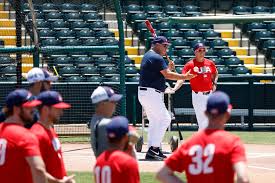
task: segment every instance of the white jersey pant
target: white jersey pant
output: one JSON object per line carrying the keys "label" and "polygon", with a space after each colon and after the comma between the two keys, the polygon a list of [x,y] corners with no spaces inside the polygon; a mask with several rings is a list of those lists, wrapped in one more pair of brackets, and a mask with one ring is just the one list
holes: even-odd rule
{"label": "white jersey pant", "polygon": [[154,88],[143,87],[141,88],[146,88],[146,90],[142,90],[138,89],[138,97],[139,101],[144,109],[145,112],[149,121],[148,136],[148,147],[152,146],[156,147],[160,147],[162,141],[166,131],[169,126],[171,122],[171,117],[167,109],[163,100],[163,93],[155,90]]}
{"label": "white jersey pant", "polygon": [[208,125],[208,119],[206,115],[205,114],[207,103],[207,99],[208,101],[209,94],[204,94],[201,92],[195,93],[193,90],[192,92],[192,101],[193,107],[195,111],[197,122],[198,122],[199,130],[205,129]]}

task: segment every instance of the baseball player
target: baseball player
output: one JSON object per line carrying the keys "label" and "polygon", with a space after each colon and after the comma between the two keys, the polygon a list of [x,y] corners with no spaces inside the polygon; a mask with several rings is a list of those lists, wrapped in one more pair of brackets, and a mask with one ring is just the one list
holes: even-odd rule
{"label": "baseball player", "polygon": [[41,102],[37,100],[30,101],[31,93],[26,90],[22,89],[18,89],[11,92],[7,95],[5,103],[6,103],[5,110],[7,119],[4,122],[0,124],[0,172],[1,182],[6,183],[47,183],[46,176],[45,166],[41,157],[37,138],[28,130],[23,127],[23,125],[31,121],[32,121],[34,107],[40,104]]}
{"label": "baseball player", "polygon": [[[192,91],[192,102],[195,112],[199,128],[199,130],[202,129],[206,128],[208,124],[208,120],[207,117],[204,112],[206,108],[206,104],[209,94],[215,91],[216,89],[218,77],[218,73],[215,65],[213,61],[205,58],[206,49],[204,45],[201,43],[197,43],[194,47],[195,58],[186,63],[182,71],[183,74],[189,72],[190,70],[192,74],[196,74],[198,76],[190,80],[190,84]],[[172,90],[175,91],[179,89],[182,85],[184,82],[184,80],[178,80],[176,84]]]}
{"label": "baseball player", "polygon": [[172,71],[174,67],[174,62],[169,62],[168,66],[166,62],[162,57],[167,54],[166,52],[169,45],[168,40],[162,36],[157,36],[152,42],[152,48],[144,56],[142,60],[140,71],[140,78],[138,90],[138,99],[145,111],[149,121],[148,138],[148,146],[149,148],[146,154],[146,159],[162,160],[167,157],[161,152],[160,147],[163,138],[166,130],[169,125],[171,121],[171,117],[167,109],[162,98],[166,87],[165,84],[165,79],[176,80],[180,80],[184,79],[188,80],[196,76],[188,72],[185,74],[179,74]]}
{"label": "baseball player", "polygon": [[109,87],[103,86],[98,86],[93,92],[91,96],[92,103],[96,105],[95,108],[95,113],[92,118],[90,123],[91,135],[91,143],[93,151],[96,157],[97,157],[104,151],[108,148],[108,142],[106,134],[106,126],[110,121],[110,119],[114,113],[116,109],[117,102],[119,102],[122,97],[122,95],[118,94],[115,93],[114,90]]}
{"label": "baseball player", "polygon": [[122,151],[124,151],[126,147],[127,149],[129,142],[128,132],[129,133],[128,119],[122,116],[118,116],[113,118],[112,118],[111,122],[108,123],[106,127],[107,137],[110,144],[108,149],[101,154],[97,159],[94,169],[95,182],[100,183],[108,182],[117,183],[123,182],[132,183],[139,183],[140,181],[138,166],[136,159],[135,159],[128,154]]}
{"label": "baseball player", "polygon": [[58,92],[52,91],[46,91],[39,94],[37,99],[43,103],[39,107],[39,113],[40,117],[39,121],[32,126],[30,130],[34,133],[37,138],[38,138],[41,155],[45,163],[47,174],[47,178],[49,182],[64,183],[75,183],[74,178],[73,180],[74,175],[70,176],[67,176],[62,155],[61,145],[59,141],[58,137],[53,127],[54,123],[58,122],[60,118],[63,113],[63,109],[70,108],[70,105],[64,102],[63,101],[61,96]]}
{"label": "baseball player", "polygon": [[246,162],[246,158],[244,146],[239,137],[236,136],[228,132],[224,131],[224,125],[230,117],[231,106],[229,96],[222,92],[213,92],[208,99],[205,113],[209,119],[209,123],[207,128],[196,133],[182,144],[180,148],[165,161],[165,165],[161,168],[157,174],[157,179],[164,183],[183,182],[174,173],[175,171],[180,172],[185,171],[188,183],[199,183],[203,181],[205,183],[234,183],[234,174],[236,173],[238,183],[248,183],[247,167]]}

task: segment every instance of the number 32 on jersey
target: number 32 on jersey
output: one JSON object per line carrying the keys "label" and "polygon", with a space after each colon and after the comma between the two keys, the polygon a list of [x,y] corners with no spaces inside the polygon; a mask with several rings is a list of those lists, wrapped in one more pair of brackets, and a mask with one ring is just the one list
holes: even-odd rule
{"label": "number 32 on jersey", "polygon": [[190,174],[194,175],[203,174],[209,174],[213,173],[214,169],[210,165],[213,159],[215,151],[215,145],[213,144],[208,144],[204,147],[203,147],[199,145],[195,145],[190,148],[188,153],[192,158],[192,163],[188,166],[188,170]]}

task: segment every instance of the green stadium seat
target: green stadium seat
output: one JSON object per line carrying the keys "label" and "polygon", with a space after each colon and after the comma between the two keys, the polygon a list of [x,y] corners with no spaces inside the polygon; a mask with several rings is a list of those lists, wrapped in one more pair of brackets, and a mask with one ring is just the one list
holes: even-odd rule
{"label": "green stadium seat", "polygon": [[105,66],[103,67],[108,66],[114,66],[115,64],[113,61],[111,57],[106,56],[102,56],[100,57],[95,59],[95,63],[99,66]]}
{"label": "green stadium seat", "polygon": [[108,66],[101,68],[100,73],[104,75],[111,75],[118,74],[118,68],[113,66],[109,66],[107,67]]}
{"label": "green stadium seat", "polygon": [[191,48],[194,48],[197,43],[204,43],[202,44],[207,45],[205,40],[201,39],[194,39],[196,40],[192,40],[190,43]]}
{"label": "green stadium seat", "polygon": [[184,37],[188,40],[202,39],[202,35],[201,32],[194,30],[188,30],[190,31],[186,31],[184,34]]}
{"label": "green stadium seat", "polygon": [[97,7],[95,5],[91,4],[88,4],[84,3],[86,4],[81,4],[79,7],[80,12],[84,13],[89,12],[97,12]]}
{"label": "green stadium seat", "polygon": [[207,49],[206,52],[205,57],[208,58],[212,58],[217,57],[217,54],[215,50],[211,48]]}
{"label": "green stadium seat", "polygon": [[119,43],[119,41],[114,38],[109,38],[104,40],[103,40],[102,44],[106,46],[111,46],[120,44]]}
{"label": "green stadium seat", "polygon": [[39,30],[38,34],[39,38],[43,39],[54,38],[55,38],[55,32],[49,29],[41,29],[43,30]]}
{"label": "green stadium seat", "polygon": [[263,6],[256,6],[252,8],[252,13],[255,14],[270,14],[270,8]]}
{"label": "green stadium seat", "polygon": [[185,17],[186,15],[182,12],[175,12],[177,13],[169,14],[169,17]]}
{"label": "green stadium seat", "polygon": [[185,60],[181,58],[180,58],[176,57],[178,58],[173,59],[175,65],[184,65],[185,64]]}
{"label": "green stadium seat", "polygon": [[176,72],[178,73],[182,73],[183,66],[177,66],[175,69]]}
{"label": "green stadium seat", "polygon": [[196,5],[197,4],[196,0],[181,0],[180,3],[181,6],[184,7],[182,6],[192,5]]}
{"label": "green stadium seat", "polygon": [[65,46],[79,46],[81,42],[79,40],[71,38],[67,38],[69,39],[63,39],[62,41],[62,45]]}
{"label": "green stadium seat", "polygon": [[157,24],[157,29],[161,31],[169,31],[171,28],[170,24],[167,22],[161,22]]}
{"label": "green stadium seat", "polygon": [[49,12],[45,14],[45,19],[46,17],[47,21],[51,22],[59,20],[62,20],[63,18],[63,13],[59,12]]}
{"label": "green stadium seat", "polygon": [[87,12],[89,13],[84,13],[83,16],[83,20],[87,22],[92,22],[97,21],[102,19],[102,17],[98,14],[94,12]]}
{"label": "green stadium seat", "polygon": [[[124,64],[127,65],[132,65],[133,63],[133,61],[126,55],[125,54],[125,59]],[[117,63],[120,61],[116,60]]]}
{"label": "green stadium seat", "polygon": [[224,60],[224,59],[218,57],[214,57],[212,58],[208,58],[213,61],[214,61],[215,65],[225,65]]}
{"label": "green stadium seat", "polygon": [[44,46],[59,46],[60,45],[60,41],[54,38],[49,38],[41,41],[43,42],[41,43],[43,47]]}
{"label": "green stadium seat", "polygon": [[190,48],[190,41],[189,41],[185,39],[179,38],[180,39],[173,40],[172,43],[172,47],[176,49],[189,48]]}
{"label": "green stadium seat", "polygon": [[274,15],[275,11],[275,4],[271,9],[271,13],[273,13]]}
{"label": "green stadium seat", "polygon": [[267,25],[264,23],[252,22],[254,23],[247,24],[243,26],[244,28],[243,30],[249,34],[252,32],[263,31],[267,30]]}
{"label": "green stadium seat", "polygon": [[160,22],[162,18],[165,18],[166,16],[166,14],[164,13],[157,13],[153,14],[146,14],[148,15],[147,18],[151,23],[154,22]]}
{"label": "green stadium seat", "polygon": [[206,30],[208,31],[201,33],[203,34],[203,38],[207,40],[211,40],[212,41],[216,39],[220,39],[221,37],[221,33],[217,32],[213,30]]}
{"label": "green stadium seat", "polygon": [[70,3],[64,3],[60,5],[60,10],[63,12],[78,12],[78,6],[74,4]]}
{"label": "green stadium seat", "polygon": [[67,29],[64,29],[56,32],[56,37],[59,39],[65,39],[72,38],[70,39],[75,38],[75,32],[71,30]]}
{"label": "green stadium seat", "polygon": [[186,58],[190,58],[194,57],[194,54],[193,49],[187,48],[183,49],[182,49],[177,52],[177,54],[179,57]]}
{"label": "green stadium seat", "polygon": [[13,75],[9,76],[6,76],[4,75],[0,77],[0,82],[16,82],[17,80],[17,76],[11,76]]}
{"label": "green stadium seat", "polygon": [[85,46],[97,46],[101,45],[99,40],[95,38],[90,38],[88,39],[83,39],[82,41],[82,45]]}
{"label": "green stadium seat", "polygon": [[102,38],[100,39],[104,38],[108,38],[113,37],[115,36],[113,32],[109,31],[107,28],[103,28],[105,29],[102,29],[96,32],[95,35],[97,37]]}
{"label": "green stadium seat", "polygon": [[244,66],[239,66],[237,67],[232,69],[232,74],[234,75],[247,74],[251,74],[251,71],[247,68]]}
{"label": "green stadium seat", "polygon": [[15,60],[8,56],[0,56],[0,64],[1,66],[10,65],[13,63],[15,63]]}
{"label": "green stadium seat", "polygon": [[275,49],[275,39],[269,39],[271,40],[267,40],[263,42],[263,45],[262,48],[265,53],[268,49]]}
{"label": "green stadium seat", "polygon": [[152,14],[161,13],[163,11],[162,6],[152,4],[150,5],[144,6],[145,13],[146,11],[148,14]]}
{"label": "green stadium seat", "polygon": [[236,52],[232,50],[229,48],[225,48],[217,51],[217,55],[222,58],[228,58],[234,56],[236,56]]}
{"label": "green stadium seat", "polygon": [[94,62],[94,61],[92,57],[86,56],[79,56],[74,58],[74,63],[79,66],[90,66],[95,63]]}
{"label": "green stadium seat", "polygon": [[210,12],[208,11],[212,10],[213,7],[215,7],[215,1],[211,0],[201,0],[199,1],[198,2],[198,6],[200,7],[200,11],[205,11]]}
{"label": "green stadium seat", "polygon": [[255,0],[237,0],[236,2],[235,0],[235,4],[238,6],[244,6],[249,7],[253,7],[253,3],[255,3],[253,1]]}
{"label": "green stadium seat", "polygon": [[237,6],[233,8],[233,14],[238,15],[242,15],[251,14],[252,13],[252,9],[250,7],[244,6]]}
{"label": "green stadium seat", "polygon": [[197,13],[200,12],[200,8],[197,6],[192,5],[188,5],[184,7],[183,8],[183,12],[187,15],[192,15]]}
{"label": "green stadium seat", "polygon": [[227,66],[217,66],[217,70],[220,76],[221,75],[229,75],[230,74],[231,75],[232,74],[230,70]]}
{"label": "green stadium seat", "polygon": [[139,80],[140,76],[138,75],[134,76],[127,76],[126,79],[127,82],[139,82]]}
{"label": "green stadium seat", "polygon": [[273,32],[269,31],[259,31],[261,32],[256,32],[255,35],[255,39],[256,45],[262,46],[262,44],[265,40],[274,39],[275,39],[275,34]]}
{"label": "green stadium seat", "polygon": [[37,28],[38,30],[45,29],[49,29],[50,27],[50,23],[44,20],[40,19],[38,20],[37,21]]}
{"label": "green stadium seat", "polygon": [[64,77],[63,75],[62,80],[65,82],[84,82],[87,80],[83,77],[79,76],[66,76]]}
{"label": "green stadium seat", "polygon": [[83,21],[83,19],[81,14],[77,12],[68,12],[70,13],[65,13],[64,16],[64,20],[69,21],[67,22],[79,21]]}
{"label": "green stadium seat", "polygon": [[125,67],[125,73],[128,75],[136,75],[138,72],[137,68],[134,66],[127,66],[129,67]]}
{"label": "green stadium seat", "polygon": [[76,37],[79,39],[90,39],[95,38],[95,35],[94,31],[87,29],[82,29],[84,30],[80,30],[76,32]]}
{"label": "green stadium seat", "polygon": [[12,75],[16,75],[16,66],[14,65],[10,65],[2,67],[0,69],[0,74],[3,75],[9,76]]}
{"label": "green stadium seat", "polygon": [[143,9],[142,6],[140,6],[135,4],[131,4],[127,6],[126,9],[127,13],[131,13],[129,14],[136,13],[140,13],[142,10]]}
{"label": "green stadium seat", "polygon": [[177,13],[182,13],[182,11],[181,7],[174,5],[167,5],[166,7],[165,5],[165,10],[166,14],[170,15],[179,14]]}
{"label": "green stadium seat", "polygon": [[[44,14],[45,13],[38,12],[33,13],[35,14],[36,20],[44,20],[45,19]],[[32,12],[28,12],[27,17],[28,15],[28,19],[32,20]]]}
{"label": "green stadium seat", "polygon": [[89,28],[87,24],[83,21],[75,21],[70,24],[70,25],[73,30],[79,30],[88,29]]}
{"label": "green stadium seat", "polygon": [[175,25],[176,29],[183,31],[195,30],[195,28],[194,24],[186,23],[178,23]]}
{"label": "green stadium seat", "polygon": [[94,30],[99,30],[103,29],[108,28],[108,24],[101,20],[97,20],[99,21],[95,21],[91,23],[90,24],[90,28]]}
{"label": "green stadium seat", "polygon": [[275,22],[272,22],[267,25],[267,30],[274,32],[275,32]]}
{"label": "green stadium seat", "polygon": [[46,3],[42,4],[40,8],[42,11],[43,12],[56,12],[60,10],[58,8],[55,4],[51,3]]}
{"label": "green stadium seat", "polygon": [[103,81],[102,77],[98,76],[87,76],[86,79],[87,82],[97,82],[101,83]]}
{"label": "green stadium seat", "polygon": [[71,57],[65,56],[58,56],[60,57],[53,58],[52,63],[53,65],[62,66],[60,67],[65,66],[73,66],[74,61],[73,60]]}
{"label": "green stadium seat", "polygon": [[77,71],[76,67],[70,66],[64,66],[66,67],[59,68],[59,75],[63,76],[61,77],[66,76],[79,75],[78,70]]}
{"label": "green stadium seat", "polygon": [[82,70],[80,71],[83,76],[84,76],[99,75],[99,71],[97,67],[91,66],[87,66],[80,69]]}
{"label": "green stadium seat", "polygon": [[274,1],[272,0],[255,0],[255,5],[258,6],[262,6],[271,7],[273,5]]}
{"label": "green stadium seat", "polygon": [[224,61],[225,65],[229,66],[236,65],[243,65],[243,61],[242,61],[237,57],[230,57],[232,58],[225,59],[225,63]]}
{"label": "green stadium seat", "polygon": [[69,27],[68,23],[63,20],[57,20],[53,22],[50,24],[50,25],[53,30],[70,29],[69,28]]}
{"label": "green stadium seat", "polygon": [[196,25],[196,29],[199,31],[203,31],[201,32],[207,31],[215,29],[214,28],[213,24],[209,24],[199,23],[197,24]]}
{"label": "green stadium seat", "polygon": [[210,42],[210,48],[215,49],[221,49],[228,48],[228,42],[224,40],[219,38],[220,39],[215,39],[211,41]]}

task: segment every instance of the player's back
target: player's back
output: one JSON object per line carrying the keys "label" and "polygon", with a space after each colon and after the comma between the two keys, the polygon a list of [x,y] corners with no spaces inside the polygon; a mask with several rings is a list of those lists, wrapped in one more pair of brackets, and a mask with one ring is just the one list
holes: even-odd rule
{"label": "player's back", "polygon": [[244,149],[243,145],[238,137],[227,132],[223,130],[212,130],[208,129],[200,131],[192,136],[192,138],[187,141],[181,150],[184,155],[183,161],[185,166],[184,168],[187,176],[188,182],[193,183],[198,183],[202,181],[206,183],[234,183],[234,175],[233,164],[239,161],[246,161]]}
{"label": "player's back", "polygon": [[103,152],[97,159],[96,165],[94,170],[95,174],[96,182],[103,183],[101,180],[111,180],[108,182],[115,183],[119,183],[123,182],[132,183],[139,183],[140,181],[137,162],[134,158],[123,152],[118,150],[112,151],[106,150],[108,151]]}
{"label": "player's back", "polygon": [[[34,135],[30,133],[27,129],[17,124],[13,123],[2,123],[0,126],[0,172],[1,182],[6,183],[19,183],[17,182],[26,183],[32,183],[32,178],[29,166],[25,158],[29,156],[33,156],[40,155],[40,152],[38,148],[38,142]],[[34,146],[37,150],[33,150]]]}

